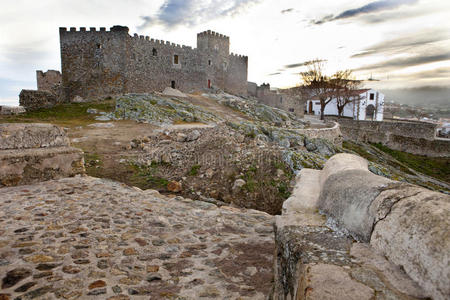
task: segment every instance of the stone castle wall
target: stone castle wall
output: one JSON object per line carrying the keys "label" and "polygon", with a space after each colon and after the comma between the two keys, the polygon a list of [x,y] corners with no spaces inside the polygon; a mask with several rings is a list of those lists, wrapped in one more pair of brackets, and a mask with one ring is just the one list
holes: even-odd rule
{"label": "stone castle wall", "polygon": [[[60,28],[60,37],[64,95],[65,101],[71,101],[76,95],[86,98],[92,98],[132,92],[144,92],[161,91],[165,88],[174,84],[176,88],[186,92],[207,88],[209,79],[212,87],[216,87],[235,94],[246,94],[247,88],[247,69],[248,57],[229,54],[229,38],[220,34],[209,31],[198,34],[197,38],[198,48],[178,45],[168,42],[138,35],[130,36],[127,27],[115,26],[108,31],[104,27],[97,31],[94,27],[87,31],[83,27],[78,31],[74,28]],[[178,65],[175,61],[175,54],[178,58]]]}
{"label": "stone castle wall", "polygon": [[269,106],[281,109],[295,113],[298,117],[302,118],[304,115],[304,109],[305,101],[300,98],[281,93],[277,93],[270,90],[270,84],[264,84],[258,87],[257,84],[252,82],[247,82],[247,91],[248,95],[256,97],[260,102],[265,104]]}
{"label": "stone castle wall", "polygon": [[398,121],[392,122],[384,121],[380,122],[376,121],[359,121],[343,118],[339,118],[327,116],[326,119],[338,121],[343,137],[358,142],[381,143],[392,149],[419,155],[423,155],[435,157],[441,157],[450,156],[450,139],[437,139],[435,136],[436,124],[421,122],[416,122]]}

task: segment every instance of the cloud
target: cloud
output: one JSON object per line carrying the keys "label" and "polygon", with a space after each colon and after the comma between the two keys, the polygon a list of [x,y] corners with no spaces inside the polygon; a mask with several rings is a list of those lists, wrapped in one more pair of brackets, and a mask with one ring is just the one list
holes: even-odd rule
{"label": "cloud", "polygon": [[282,73],[280,72],[276,72],[274,73],[268,74],[268,76],[272,76],[279,75]]}
{"label": "cloud", "polygon": [[410,5],[414,4],[418,2],[418,0],[382,0],[378,1],[375,1],[363,6],[353,9],[346,10],[341,13],[337,15],[330,15],[326,16],[321,19],[317,20],[312,20],[311,23],[317,25],[323,24],[324,23],[338,20],[351,18],[362,15],[367,15],[373,13],[382,11],[395,9],[403,5]]}
{"label": "cloud", "polygon": [[284,14],[292,12],[294,9],[292,8],[288,8],[290,9],[285,9],[281,10],[281,14]]}
{"label": "cloud", "polygon": [[425,30],[411,34],[405,35],[394,39],[386,40],[364,49],[359,53],[355,54],[351,56],[353,58],[362,57],[382,53],[395,53],[400,51],[405,52],[410,48],[422,46],[450,39],[450,34],[447,30],[439,29],[435,29],[431,30]]}
{"label": "cloud", "polygon": [[384,71],[395,69],[408,67],[430,63],[435,62],[450,60],[450,52],[445,53],[430,55],[418,55],[410,57],[404,58],[393,59],[374,64],[368,65],[355,69],[355,71],[361,71],[386,70]]}
{"label": "cloud", "polygon": [[[309,65],[313,63],[313,61],[306,61],[298,63],[297,63],[285,65],[284,68],[290,69],[291,68],[295,68]],[[324,62],[327,60],[323,60],[319,59],[317,60],[313,60],[316,61],[320,62]]]}
{"label": "cloud", "polygon": [[143,29],[156,24],[160,24],[169,28],[181,25],[192,26],[206,22],[210,20],[228,16],[233,16],[240,13],[250,6],[261,1],[262,0],[233,0],[229,1],[213,0],[166,0],[154,16],[141,16],[144,22],[137,29]]}

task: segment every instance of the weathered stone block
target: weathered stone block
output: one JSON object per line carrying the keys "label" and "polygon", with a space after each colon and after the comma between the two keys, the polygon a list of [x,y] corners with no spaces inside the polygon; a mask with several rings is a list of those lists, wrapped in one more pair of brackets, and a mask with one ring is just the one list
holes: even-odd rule
{"label": "weathered stone block", "polygon": [[8,124],[0,124],[0,150],[15,149],[39,148],[58,147],[69,146],[69,140],[62,128],[51,124],[37,123],[10,123]]}
{"label": "weathered stone block", "polygon": [[[370,243],[391,261],[398,265],[402,266],[408,275],[433,296],[433,299],[447,299],[450,295],[450,237],[449,233],[450,223],[450,196],[420,188],[416,188],[414,193],[406,194],[395,203],[387,213],[385,217],[380,219],[374,228]],[[390,195],[383,194],[379,196],[387,199]]]}
{"label": "weathered stone block", "polygon": [[55,147],[53,148],[47,148],[25,149],[19,151],[15,150],[0,150],[0,187],[7,186],[11,186],[29,184],[52,179],[57,179],[65,177],[69,177],[85,173],[84,164],[83,152],[79,149],[68,147]]}

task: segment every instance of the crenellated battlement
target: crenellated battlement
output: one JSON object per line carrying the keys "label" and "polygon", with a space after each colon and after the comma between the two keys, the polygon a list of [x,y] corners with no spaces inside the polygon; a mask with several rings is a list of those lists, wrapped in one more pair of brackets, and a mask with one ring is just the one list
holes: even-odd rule
{"label": "crenellated battlement", "polygon": [[225,35],[209,30],[202,32],[197,34],[198,37],[205,36],[209,36],[213,37],[226,39],[229,40],[229,37]]}
{"label": "crenellated battlement", "polygon": [[192,49],[192,47],[190,46],[178,44],[173,43],[173,42],[155,39],[148,37],[150,36],[138,35],[136,32],[131,38],[134,40],[145,41],[149,43],[150,44],[161,46],[167,46],[175,48],[184,49]]}
{"label": "crenellated battlement", "polygon": [[[216,87],[232,93],[245,94],[247,90],[247,78],[248,56],[230,53],[229,49],[230,41],[228,36],[209,30],[197,34],[197,45],[193,47],[130,32],[127,26],[113,26],[108,29],[104,27],[59,27],[60,37],[62,68],[62,85],[63,97],[68,101],[72,101],[77,95],[83,98],[100,97],[106,94],[119,94],[129,92],[139,92],[160,91],[169,86],[185,91]],[[39,78],[47,78],[42,73],[38,72]],[[92,72],[96,72],[97,76],[89,76]]]}
{"label": "crenellated battlement", "polygon": [[243,59],[248,59],[248,56],[236,54],[234,53],[230,53],[230,57],[234,58]]}
{"label": "crenellated battlement", "polygon": [[116,25],[116,26],[111,27],[109,31],[107,31],[105,27],[100,27],[97,31],[97,27],[89,27],[88,31],[86,27],[79,27],[78,31],[76,27],[69,27],[69,29],[66,27],[61,27],[59,28],[59,32],[61,33],[72,32],[70,33],[79,32],[125,32],[129,33],[129,28],[125,26],[120,26]]}

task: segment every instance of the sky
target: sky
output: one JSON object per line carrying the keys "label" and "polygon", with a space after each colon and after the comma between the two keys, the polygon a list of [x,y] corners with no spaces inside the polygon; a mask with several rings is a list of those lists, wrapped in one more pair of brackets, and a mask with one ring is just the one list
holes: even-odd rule
{"label": "sky", "polygon": [[450,0],[323,0],[317,1],[291,0],[87,0],[74,1],[70,0],[1,0],[0,7],[0,105],[18,105],[18,95],[21,89],[36,89],[35,70],[60,69],[59,38],[58,27],[111,27],[115,25],[129,26],[131,35],[135,33],[190,46],[196,47],[196,34],[209,29],[230,36],[230,52],[249,56],[248,80],[258,83],[270,83],[272,87],[284,88],[300,84],[299,72],[305,70],[304,62],[315,59],[326,59],[326,71],[330,75],[338,70],[352,69],[355,78],[360,80],[375,79],[364,83],[368,86],[379,89],[419,88],[433,86],[450,87]]}

